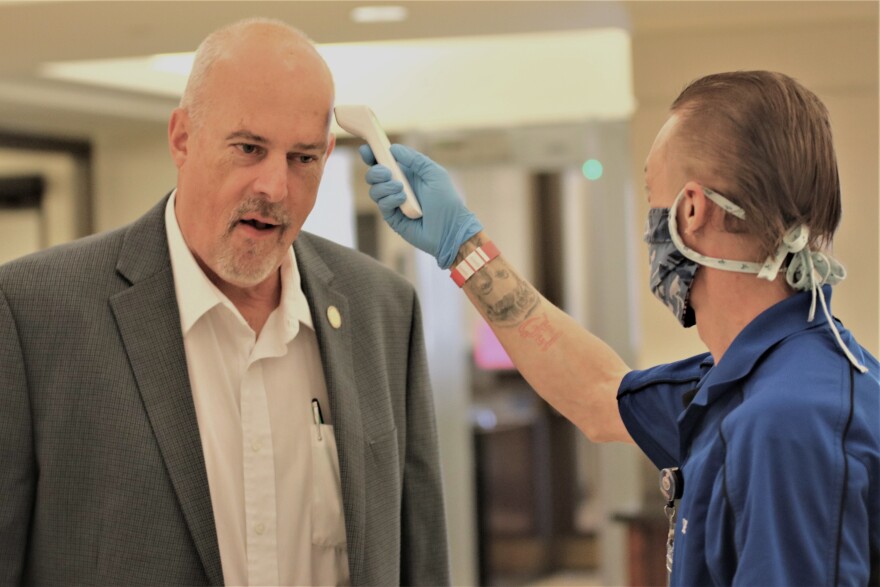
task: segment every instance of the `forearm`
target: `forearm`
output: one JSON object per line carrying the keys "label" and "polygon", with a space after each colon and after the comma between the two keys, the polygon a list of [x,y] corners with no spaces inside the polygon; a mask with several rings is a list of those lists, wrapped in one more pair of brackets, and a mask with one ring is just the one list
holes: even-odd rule
{"label": "forearm", "polygon": [[[632,441],[621,419],[617,406],[616,393],[623,377],[630,369],[608,345],[590,333],[557,307],[549,302],[500,255],[465,283],[463,288],[474,306],[486,320],[520,372],[541,397],[577,426],[593,441]],[[485,232],[481,232],[461,246],[456,264],[489,239]]]}

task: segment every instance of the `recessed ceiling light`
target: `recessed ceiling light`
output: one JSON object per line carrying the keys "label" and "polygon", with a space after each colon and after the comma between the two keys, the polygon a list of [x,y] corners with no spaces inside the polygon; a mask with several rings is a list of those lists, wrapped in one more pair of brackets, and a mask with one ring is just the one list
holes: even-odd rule
{"label": "recessed ceiling light", "polygon": [[381,6],[361,6],[353,9],[350,15],[352,20],[359,23],[394,22],[404,21],[408,16],[408,12],[407,8],[403,6],[387,5]]}

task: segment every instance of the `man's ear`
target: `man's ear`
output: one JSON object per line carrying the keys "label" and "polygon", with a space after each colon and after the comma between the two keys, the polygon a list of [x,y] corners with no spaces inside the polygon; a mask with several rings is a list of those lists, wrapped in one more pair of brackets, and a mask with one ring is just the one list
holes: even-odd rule
{"label": "man's ear", "polygon": [[679,224],[682,228],[683,234],[694,234],[704,227],[708,225],[712,212],[710,200],[706,196],[701,185],[697,182],[693,181],[688,181],[684,187],[684,194],[679,204]]}
{"label": "man's ear", "polygon": [[331,155],[335,147],[336,143],[336,137],[333,133],[329,133],[328,149],[325,154],[325,163],[327,158]]}
{"label": "man's ear", "polygon": [[191,124],[191,120],[187,111],[181,108],[176,108],[171,115],[168,126],[168,138],[170,151],[175,164],[178,169],[183,165],[188,155],[188,141],[190,137],[189,129]]}

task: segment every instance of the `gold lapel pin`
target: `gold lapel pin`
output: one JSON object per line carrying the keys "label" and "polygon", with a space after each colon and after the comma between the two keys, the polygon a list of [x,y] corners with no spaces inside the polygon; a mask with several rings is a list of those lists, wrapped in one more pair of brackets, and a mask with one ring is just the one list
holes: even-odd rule
{"label": "gold lapel pin", "polygon": [[330,305],[327,310],[327,317],[329,321],[331,326],[335,329],[339,329],[342,324],[342,320],[341,315],[337,307]]}

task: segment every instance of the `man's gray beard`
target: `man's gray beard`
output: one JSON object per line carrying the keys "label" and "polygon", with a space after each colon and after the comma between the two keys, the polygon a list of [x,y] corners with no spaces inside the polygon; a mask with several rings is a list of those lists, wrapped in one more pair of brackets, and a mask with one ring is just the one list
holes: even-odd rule
{"label": "man's gray beard", "polygon": [[225,240],[221,245],[221,250],[217,258],[217,272],[219,277],[230,284],[240,287],[253,287],[265,281],[281,264],[277,254],[277,248],[273,246],[267,253],[260,256],[256,253],[255,247],[246,249],[237,254],[229,240]]}
{"label": "man's gray beard", "polygon": [[[263,282],[280,266],[282,258],[274,245],[282,243],[282,237],[288,229],[290,221],[286,211],[279,205],[270,203],[260,198],[250,197],[239,205],[233,214],[228,230],[221,240],[217,260],[217,275],[228,283],[240,287],[253,287]],[[279,224],[280,230],[277,243],[273,243],[265,254],[259,255],[256,243],[238,253],[232,243],[232,235],[240,219],[250,212],[257,212],[263,216],[268,217]]]}

